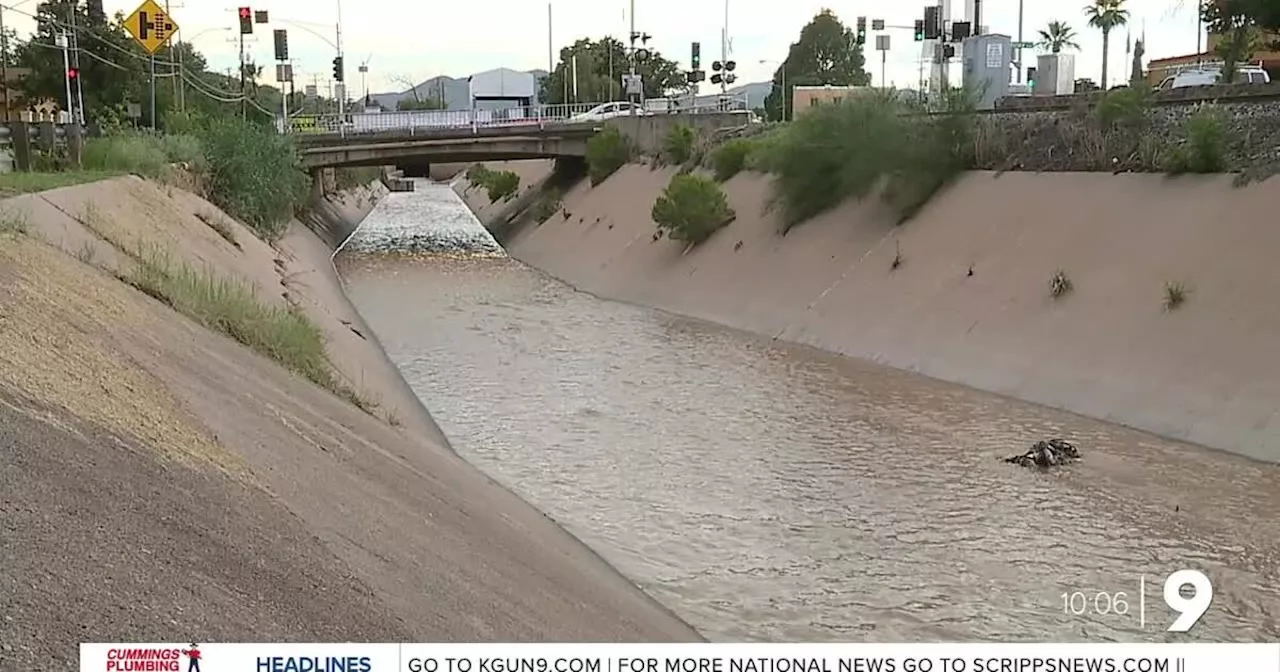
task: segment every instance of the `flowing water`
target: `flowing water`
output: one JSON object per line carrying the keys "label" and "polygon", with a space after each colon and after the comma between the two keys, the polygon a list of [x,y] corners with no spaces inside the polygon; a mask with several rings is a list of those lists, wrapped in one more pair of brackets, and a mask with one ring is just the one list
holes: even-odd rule
{"label": "flowing water", "polygon": [[[416,193],[393,194],[380,204],[338,260],[352,299],[462,455],[542,509],[712,640],[891,641],[1001,639],[1023,640],[1273,640],[1280,636],[1280,481],[1277,468],[909,374],[581,293],[495,251],[490,239],[447,187],[420,182]],[[1164,577],[1185,567],[1203,570],[1213,582],[1213,605],[1189,634],[1165,633],[1177,614],[1163,600]],[[1048,436],[1065,436],[1082,447],[1083,461],[1051,473],[1022,469],[998,460]],[[421,254],[434,246],[451,253],[472,243],[487,257]],[[405,238],[420,254],[382,254]]]}

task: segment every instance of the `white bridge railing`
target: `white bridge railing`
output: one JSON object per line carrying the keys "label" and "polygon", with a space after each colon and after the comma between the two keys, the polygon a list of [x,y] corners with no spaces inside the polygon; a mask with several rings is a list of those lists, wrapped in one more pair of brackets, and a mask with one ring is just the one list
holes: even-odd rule
{"label": "white bridge railing", "polygon": [[[451,129],[469,129],[478,134],[481,129],[530,127],[543,128],[550,125],[583,123],[587,124],[630,115],[632,104],[625,101],[606,103],[581,103],[521,106],[493,109],[449,110],[425,110],[289,116],[287,122],[277,117],[277,128],[281,133],[353,135],[399,131],[409,132]],[[747,113],[746,99],[739,96],[651,100],[642,108],[636,109],[636,114],[647,116],[662,114],[694,114],[736,112]]]}

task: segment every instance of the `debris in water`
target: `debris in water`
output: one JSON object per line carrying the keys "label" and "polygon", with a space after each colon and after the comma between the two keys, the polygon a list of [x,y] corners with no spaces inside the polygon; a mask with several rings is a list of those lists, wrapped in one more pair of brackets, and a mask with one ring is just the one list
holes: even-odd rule
{"label": "debris in water", "polygon": [[1062,465],[1080,458],[1078,449],[1071,443],[1059,438],[1054,438],[1047,441],[1040,441],[1034,444],[1026,453],[1005,459],[1004,461],[1026,467],[1036,466],[1046,468]]}

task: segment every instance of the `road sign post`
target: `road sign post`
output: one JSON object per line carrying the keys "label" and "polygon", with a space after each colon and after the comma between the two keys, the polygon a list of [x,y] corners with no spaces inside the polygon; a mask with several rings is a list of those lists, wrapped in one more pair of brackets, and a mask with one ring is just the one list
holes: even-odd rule
{"label": "road sign post", "polygon": [[169,42],[178,27],[166,11],[152,0],[144,0],[124,22],[125,28],[150,56],[149,72],[150,86],[150,121],[152,129],[156,128],[156,102],[155,53]]}
{"label": "road sign post", "polygon": [[890,49],[890,35],[876,35],[875,49],[881,53],[881,88],[887,88],[886,73],[887,54]]}

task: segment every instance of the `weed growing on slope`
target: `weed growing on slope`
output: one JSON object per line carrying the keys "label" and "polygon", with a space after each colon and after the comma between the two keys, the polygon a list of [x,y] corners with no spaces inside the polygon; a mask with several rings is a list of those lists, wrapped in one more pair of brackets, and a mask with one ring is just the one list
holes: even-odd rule
{"label": "weed growing on slope", "polygon": [[1050,294],[1052,298],[1057,299],[1061,298],[1073,291],[1074,286],[1072,281],[1064,270],[1058,269],[1050,279]]}
{"label": "weed growing on slope", "polygon": [[1184,139],[1182,143],[1174,147],[1168,154],[1167,171],[1172,174],[1193,173],[1216,173],[1225,170],[1227,159],[1227,146],[1230,139],[1226,117],[1218,107],[1210,104],[1201,106],[1189,116],[1183,126]]}
{"label": "weed growing on slope", "polygon": [[160,250],[150,249],[138,253],[136,269],[124,279],[135,287],[206,327],[224,334],[366,410],[372,405],[337,379],[328,361],[322,331],[306,315],[295,309],[270,306],[260,300],[251,286],[241,281],[194,269]]}
{"label": "weed growing on slope", "polygon": [[601,183],[629,161],[633,155],[633,149],[627,137],[616,126],[608,125],[587,142],[586,158],[591,185],[595,186]]}
{"label": "weed growing on slope", "polygon": [[902,101],[889,94],[871,93],[833,105],[819,106],[798,119],[765,146],[762,166],[775,176],[772,205],[781,209],[784,230],[830,209],[850,197],[864,198],[875,192],[905,220],[962,171],[973,158],[973,124],[971,96],[961,90],[940,98],[940,108],[935,115],[911,115]]}
{"label": "weed growing on slope", "polygon": [[723,182],[732,178],[748,166],[748,159],[757,146],[753,140],[745,138],[735,138],[724,143],[715,148],[711,154],[711,164],[716,180]]}
{"label": "weed growing on slope", "polygon": [[6,210],[0,212],[0,234],[7,234],[11,235],[20,234],[25,234],[28,229],[28,225],[27,220],[24,214]]}
{"label": "weed growing on slope", "polygon": [[1141,87],[1112,90],[1103,95],[1096,105],[1094,113],[1100,125],[1105,129],[1116,127],[1139,128],[1147,123],[1151,99],[1153,94],[1150,89]]}
{"label": "weed growing on slope", "polygon": [[682,165],[688,162],[692,158],[697,137],[696,131],[690,126],[683,124],[674,124],[669,130],[663,142],[662,157],[667,163],[675,165]]}
{"label": "weed growing on slope", "polygon": [[716,231],[726,226],[736,215],[729,206],[722,190],[714,181],[695,174],[680,174],[672,177],[671,181],[654,203],[651,210],[651,216],[660,231],[672,239],[697,244],[705,241]]}
{"label": "weed growing on slope", "polygon": [[1177,309],[1184,304],[1190,292],[1189,288],[1182,282],[1167,282],[1164,287],[1164,299],[1163,303],[1165,310],[1170,311]]}
{"label": "weed growing on slope", "polygon": [[495,203],[501,200],[508,200],[513,197],[519,189],[520,181],[519,175],[511,171],[495,171],[481,164],[475,164],[466,171],[465,176],[471,186],[484,188],[491,203]]}

